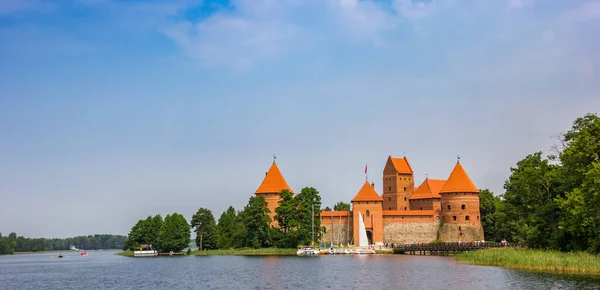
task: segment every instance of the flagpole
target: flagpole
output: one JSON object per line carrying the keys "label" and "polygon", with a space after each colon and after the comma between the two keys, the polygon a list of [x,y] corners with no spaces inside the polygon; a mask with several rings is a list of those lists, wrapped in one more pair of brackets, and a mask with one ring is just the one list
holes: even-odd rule
{"label": "flagpole", "polygon": [[368,182],[368,173],[367,175],[368,170],[368,166],[366,163],[365,168],[365,177]]}

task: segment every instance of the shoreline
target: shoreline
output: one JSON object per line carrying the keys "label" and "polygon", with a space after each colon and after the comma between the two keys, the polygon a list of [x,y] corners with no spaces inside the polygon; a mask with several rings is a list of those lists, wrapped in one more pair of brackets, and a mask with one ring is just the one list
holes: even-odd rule
{"label": "shoreline", "polygon": [[[198,251],[200,250],[193,251],[188,255],[193,256],[296,256],[298,248],[261,248],[257,249],[232,249],[210,250]],[[127,251],[115,253],[115,255],[127,257],[133,257],[133,251]],[[390,250],[376,250],[376,255],[390,255],[394,252]],[[343,255],[342,253],[337,255]]]}
{"label": "shoreline", "polygon": [[485,249],[459,254],[454,257],[457,262],[476,265],[502,267],[511,269],[563,274],[600,275],[600,256],[582,252],[563,252],[544,250],[509,248],[496,248],[494,249]]}

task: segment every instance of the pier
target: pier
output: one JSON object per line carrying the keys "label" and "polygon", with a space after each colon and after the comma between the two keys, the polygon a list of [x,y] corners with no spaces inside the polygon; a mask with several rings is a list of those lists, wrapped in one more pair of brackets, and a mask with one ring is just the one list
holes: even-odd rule
{"label": "pier", "polygon": [[452,243],[424,243],[401,245],[398,246],[393,249],[394,254],[419,255],[426,255],[447,256],[475,250],[491,248],[514,247],[525,247],[521,244],[517,244],[490,242],[456,242]]}

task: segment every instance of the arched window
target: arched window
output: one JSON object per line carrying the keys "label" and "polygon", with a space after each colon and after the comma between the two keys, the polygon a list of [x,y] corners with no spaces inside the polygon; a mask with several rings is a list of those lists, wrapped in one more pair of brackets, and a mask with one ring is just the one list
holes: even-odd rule
{"label": "arched window", "polygon": [[466,205],[463,204],[461,207],[463,211],[464,210],[466,209]]}
{"label": "arched window", "polygon": [[389,186],[388,189],[388,191],[391,191],[391,186]]}
{"label": "arched window", "polygon": [[453,216],[453,220],[456,221],[456,216]]}
{"label": "arched window", "polygon": [[407,210],[407,207],[404,207],[404,210]]}
{"label": "arched window", "polygon": [[391,201],[391,197],[390,198],[389,196],[388,201]]}
{"label": "arched window", "polygon": [[404,187],[404,191],[406,191],[406,187]]}
{"label": "arched window", "polygon": [[451,206],[449,205],[447,205],[448,210],[452,209],[451,208]]}
{"label": "arched window", "polygon": [[366,212],[366,216],[369,217],[370,216],[370,212],[368,209]]}
{"label": "arched window", "polygon": [[465,220],[468,221],[470,220],[470,218],[467,214],[467,216],[465,216]]}
{"label": "arched window", "polygon": [[404,201],[408,200],[406,199],[408,198],[404,197]]}

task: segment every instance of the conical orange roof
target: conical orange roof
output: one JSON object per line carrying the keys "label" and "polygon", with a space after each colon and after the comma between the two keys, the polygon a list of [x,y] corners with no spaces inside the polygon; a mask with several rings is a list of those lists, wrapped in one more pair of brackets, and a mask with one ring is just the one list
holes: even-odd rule
{"label": "conical orange roof", "polygon": [[459,162],[458,161],[445,184],[440,192],[441,193],[458,193],[465,192],[474,193],[478,193],[479,191],[473,183]]}
{"label": "conical orange roof", "polygon": [[436,198],[440,198],[439,192],[442,189],[446,182],[446,180],[431,179],[427,178],[414,192],[410,199],[421,199]]}
{"label": "conical orange roof", "polygon": [[255,194],[268,193],[278,193],[285,189],[290,190],[288,191],[293,192],[283,176],[276,163],[273,163],[266,175],[262,183],[256,191]]}
{"label": "conical orange roof", "polygon": [[383,198],[377,194],[375,190],[372,185],[367,182],[366,180],[362,187],[356,195],[352,200],[352,202],[357,201],[383,201]]}

